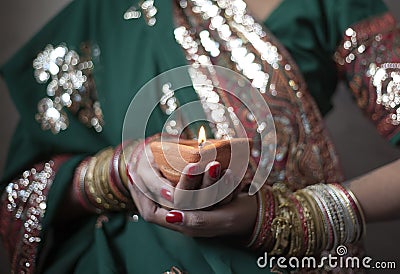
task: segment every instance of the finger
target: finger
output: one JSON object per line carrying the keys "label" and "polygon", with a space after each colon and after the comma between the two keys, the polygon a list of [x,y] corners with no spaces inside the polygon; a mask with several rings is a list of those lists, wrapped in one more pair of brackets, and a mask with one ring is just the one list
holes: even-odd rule
{"label": "finger", "polygon": [[233,174],[229,168],[228,170],[224,170],[222,176],[220,176],[219,180],[215,182],[206,189],[202,189],[196,192],[192,199],[193,209],[204,208],[210,209],[209,208],[216,205],[220,205],[222,199],[226,203],[231,200],[232,195],[230,194],[233,192],[235,185],[234,187]]}
{"label": "finger", "polygon": [[151,150],[150,146],[146,146],[146,147],[144,150],[144,155],[141,156],[140,162],[138,168],[138,172],[143,168],[151,168],[155,174],[159,177],[162,177],[162,175],[156,163],[155,163],[153,154]]}
{"label": "finger", "polygon": [[149,191],[156,200],[158,202],[162,204],[167,203],[167,206],[171,206],[173,201],[173,193],[174,189],[171,182],[164,178],[159,171],[153,160],[153,156],[150,148],[148,146],[145,151],[145,155],[143,155],[141,159],[136,172],[142,179],[138,181],[133,180],[143,192]]}
{"label": "finger", "polygon": [[208,163],[206,167],[204,175],[202,181],[201,188],[207,188],[207,187],[212,185],[217,181],[220,179],[221,173],[221,165],[220,163],[216,161],[211,161],[213,162]]}
{"label": "finger", "polygon": [[207,211],[181,211],[175,210],[169,211],[165,218],[166,223],[165,226],[183,233],[190,236],[197,237],[211,237],[223,235],[244,234],[250,233],[254,225],[257,212],[257,203],[255,195],[251,196],[242,193],[239,198],[226,205]]}
{"label": "finger", "polygon": [[196,209],[205,208],[213,205],[217,203],[217,199],[218,193],[217,186],[210,187],[213,185],[220,179],[221,171],[221,167],[220,163],[216,161],[211,161],[213,162],[208,163],[205,169],[200,190],[193,193],[192,204],[192,209]]}
{"label": "finger", "polygon": [[168,214],[168,211],[165,209],[160,207],[143,193],[134,186],[131,186],[130,189],[133,200],[134,199],[136,206],[138,209],[140,215],[145,221],[155,223],[160,223],[160,217],[157,218],[157,216],[164,216]]}
{"label": "finger", "polygon": [[212,227],[212,223],[211,225],[206,224],[206,218],[209,216],[204,216],[204,212],[200,211],[186,211],[172,210],[168,211],[164,209],[158,209],[154,211],[152,222],[162,226],[182,233],[189,236],[196,237],[212,237],[217,235],[213,229],[208,229],[208,227]]}
{"label": "finger", "polygon": [[218,206],[221,206],[230,203],[239,193],[239,187],[237,187],[235,186],[236,182],[234,178],[234,176],[233,172],[229,169],[228,168],[225,172],[226,179],[224,182],[223,191],[225,191],[225,196],[226,194],[226,189],[229,193],[223,200],[218,203]]}
{"label": "finger", "polygon": [[140,188],[142,191],[146,192],[146,191],[150,192],[157,202],[164,204],[164,202],[168,203],[172,203],[173,202],[173,198],[174,188],[171,183],[171,182],[164,178],[159,176],[155,173],[148,172],[140,176],[143,178],[143,182],[144,182]]}
{"label": "finger", "polygon": [[195,191],[193,191],[197,189],[201,186],[202,174],[202,169],[198,163],[190,163],[183,169],[182,174],[179,181],[174,190],[173,195],[173,199],[175,208],[182,209],[186,209],[193,208],[193,199]]}
{"label": "finger", "polygon": [[201,182],[203,175],[203,171],[201,168],[200,164],[196,163],[188,163],[190,164],[186,165],[182,172],[182,174],[176,188],[181,189],[190,190],[197,189],[201,186]]}
{"label": "finger", "polygon": [[223,176],[221,178],[217,183],[218,188],[217,189],[218,195],[216,203],[213,205],[217,205],[219,206],[227,203],[231,201],[232,197],[232,193],[234,192],[235,184],[233,176],[233,172],[229,169],[228,169],[223,172]]}
{"label": "finger", "polygon": [[129,190],[132,198],[137,209],[140,215],[142,212],[142,205],[140,195],[144,195],[141,191],[135,184],[131,184],[130,186],[129,184]]}

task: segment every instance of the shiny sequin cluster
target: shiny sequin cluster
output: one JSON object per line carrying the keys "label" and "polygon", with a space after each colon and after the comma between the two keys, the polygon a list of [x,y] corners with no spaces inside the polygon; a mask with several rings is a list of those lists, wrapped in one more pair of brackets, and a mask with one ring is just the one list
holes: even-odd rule
{"label": "shiny sequin cluster", "polygon": [[[190,34],[190,33],[183,25],[174,30],[175,39],[183,48],[187,50],[187,58],[193,61],[192,66],[189,72],[193,85],[193,87],[200,99],[204,110],[209,119],[212,123],[210,125],[214,132],[214,137],[217,139],[235,137],[235,132],[229,124],[229,119],[227,118],[225,108],[220,102],[220,97],[214,87],[219,85],[217,81],[212,82],[212,75],[215,75],[210,58],[206,55],[199,54],[198,50],[199,48],[197,43]],[[212,42],[208,36],[208,42],[215,45],[216,44]],[[217,49],[211,49],[207,47],[210,51],[216,52]],[[202,40],[204,43],[205,31],[203,31],[203,38]]]}
{"label": "shiny sequin cluster", "polygon": [[154,0],[145,0],[147,1],[143,1],[139,4],[140,10],[135,6],[137,5],[132,5],[124,14],[124,19],[127,20],[133,19],[137,19],[142,17],[142,14],[144,14],[144,18],[148,26],[153,26],[155,25],[157,21],[155,15],[156,15],[158,10],[157,9],[154,5]]}
{"label": "shiny sequin cluster", "polygon": [[169,118],[166,125],[165,124],[165,129],[168,134],[175,135],[179,135],[183,130],[182,126],[183,124],[183,118],[180,112],[174,112],[179,107],[179,102],[176,97],[174,91],[170,82],[168,82],[162,85],[161,91],[162,93],[159,105],[162,111],[167,115],[175,114]]}
{"label": "shiny sequin cluster", "polygon": [[[80,121],[89,127],[93,127],[97,132],[101,132],[104,124],[100,104],[97,100],[97,95],[92,75],[93,63],[90,59],[80,60],[80,56],[74,50],[70,50],[64,45],[60,45],[56,47],[48,45],[44,50],[38,54],[36,59],[33,61],[34,75],[38,83],[43,84],[47,84],[46,92],[48,96],[39,101],[38,106],[38,112],[36,116],[36,120],[41,123],[42,130],[50,130],[55,134],[68,128],[69,121],[65,108],[74,114],[78,115]],[[84,50],[89,51],[87,46]]]}
{"label": "shiny sequin cluster", "polygon": [[160,101],[160,105],[162,110],[168,115],[172,114],[177,108],[178,107],[178,103],[173,90],[172,89],[171,83],[167,82],[169,83],[165,83],[162,87],[162,92],[163,94]]}
{"label": "shiny sequin cluster", "polygon": [[[52,183],[55,173],[53,169],[54,163],[51,161],[43,165],[45,166],[40,170],[33,168],[24,172],[21,178],[12,182],[7,186],[3,195],[3,204],[6,208],[7,215],[11,215],[15,223],[20,224],[20,229],[14,224],[9,224],[7,228],[2,228],[2,234],[4,229],[15,230],[19,233],[15,236],[20,237],[21,245],[14,246],[15,251],[13,255],[13,269],[18,269],[18,273],[30,273],[35,268],[37,245],[41,242],[41,238],[40,234],[42,229],[41,222],[46,211],[47,203],[47,192]],[[6,237],[10,237],[16,231],[9,231]],[[8,218],[4,213],[2,223]]]}
{"label": "shiny sequin cluster", "polygon": [[[222,0],[218,1],[204,0],[195,0],[191,2],[193,6],[192,13],[201,15],[203,19],[210,20],[210,31],[216,31],[220,40],[227,44],[223,45],[231,54],[231,60],[235,62],[238,70],[251,81],[253,86],[258,89],[263,93],[267,92],[267,87],[269,79],[269,74],[264,71],[264,69],[256,59],[256,55],[247,49],[247,44],[250,43],[260,55],[262,60],[264,60],[275,69],[279,69],[279,62],[282,58],[278,52],[277,47],[269,42],[262,40],[266,35],[261,25],[256,22],[247,12],[245,2],[240,0],[232,1]],[[217,57],[220,53],[220,43],[212,39],[208,30],[202,30],[199,34],[201,44],[211,57]],[[192,42],[191,58],[197,60],[196,52],[196,47]],[[178,43],[190,44],[190,38],[186,41],[178,38]],[[175,30],[180,33],[186,33],[182,26]]]}
{"label": "shiny sequin cluster", "polygon": [[389,138],[399,132],[398,125],[400,125],[400,59],[398,53],[400,46],[400,42],[397,38],[400,33],[400,29],[396,25],[395,18],[388,12],[387,14],[369,19],[356,24],[346,30],[343,40],[335,54],[335,60],[339,66],[339,70],[343,72],[348,79],[358,104],[373,121],[382,135]]}
{"label": "shiny sequin cluster", "polygon": [[[220,102],[245,126],[248,137],[253,138],[252,165],[256,166],[258,162],[262,167],[271,164],[271,159],[265,155],[261,155],[261,151],[271,151],[271,143],[276,142],[272,134],[267,134],[271,128],[267,120],[256,121],[255,116],[239,101],[252,96],[250,90],[241,90],[242,83],[224,79],[219,83],[239,91],[238,99],[232,98],[219,90],[213,90],[216,95],[211,94],[210,84],[218,84],[218,78],[205,69],[211,65],[218,65],[234,70],[245,76],[263,97],[268,104],[274,119],[277,136],[277,151],[272,171],[268,179],[271,183],[284,180],[292,190],[314,183],[342,181],[342,178],[333,146],[326,133],[321,116],[313,99],[307,90],[302,76],[288,54],[275,38],[247,12],[245,2],[241,0],[189,0],[187,1],[178,1],[175,10],[175,18],[177,26],[174,32],[176,40],[182,47],[193,69],[192,82],[196,83],[197,79],[193,79],[193,75],[197,76],[202,84],[193,86],[201,98],[213,98],[214,102]],[[217,137],[221,137],[235,127],[229,120],[231,114],[219,111],[218,116],[226,125],[221,124],[221,130],[213,133]],[[211,122],[215,121],[209,111],[209,103],[202,105]],[[256,117],[268,117],[268,111],[256,108],[259,112]],[[265,138],[260,140],[260,132]]]}
{"label": "shiny sequin cluster", "polygon": [[385,63],[377,67],[375,63],[371,63],[369,69],[367,73],[372,76],[372,85],[376,88],[376,92],[377,96],[376,101],[377,104],[381,104],[387,109],[392,110],[396,110],[391,115],[393,125],[400,125],[400,63]]}

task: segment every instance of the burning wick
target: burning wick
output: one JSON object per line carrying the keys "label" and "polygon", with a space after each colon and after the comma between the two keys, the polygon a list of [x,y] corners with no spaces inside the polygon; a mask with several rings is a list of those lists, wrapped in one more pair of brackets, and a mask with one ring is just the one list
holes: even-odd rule
{"label": "burning wick", "polygon": [[201,149],[204,145],[206,141],[206,136],[204,126],[201,126],[201,127],[199,131],[198,138],[198,147]]}

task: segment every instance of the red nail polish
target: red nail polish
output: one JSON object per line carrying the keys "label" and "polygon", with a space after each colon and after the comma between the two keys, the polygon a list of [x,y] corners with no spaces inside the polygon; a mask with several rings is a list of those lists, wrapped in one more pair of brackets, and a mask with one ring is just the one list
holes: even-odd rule
{"label": "red nail polish", "polygon": [[198,171],[197,166],[191,166],[188,170],[187,177],[191,179],[195,177],[197,174],[198,176]]}
{"label": "red nail polish", "polygon": [[162,188],[161,191],[161,196],[167,200],[170,201],[172,201],[172,197],[171,193],[168,189]]}
{"label": "red nail polish", "polygon": [[221,170],[221,167],[219,163],[215,164],[214,164],[211,166],[210,167],[208,173],[209,171],[209,176],[214,179],[215,179],[219,178]]}
{"label": "red nail polish", "polygon": [[129,171],[129,165],[126,165],[126,174],[128,178],[131,185],[135,184],[134,183],[134,181]]}
{"label": "red nail polish", "polygon": [[183,221],[183,213],[179,211],[171,211],[167,214],[166,219],[166,221],[169,223],[182,223]]}

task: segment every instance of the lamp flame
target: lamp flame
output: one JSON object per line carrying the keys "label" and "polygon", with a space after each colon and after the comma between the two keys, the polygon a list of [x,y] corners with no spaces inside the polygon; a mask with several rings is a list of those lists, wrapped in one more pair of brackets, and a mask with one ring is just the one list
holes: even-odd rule
{"label": "lamp flame", "polygon": [[205,130],[204,126],[200,126],[202,127],[199,130],[198,139],[198,143],[199,147],[201,147],[205,144],[206,140],[206,137]]}

